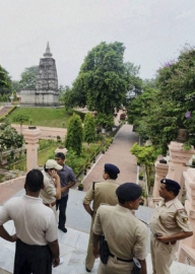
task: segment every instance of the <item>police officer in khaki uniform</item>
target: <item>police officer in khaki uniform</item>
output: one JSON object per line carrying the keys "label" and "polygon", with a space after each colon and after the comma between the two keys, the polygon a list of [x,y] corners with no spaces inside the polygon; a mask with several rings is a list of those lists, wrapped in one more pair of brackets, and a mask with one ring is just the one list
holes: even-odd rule
{"label": "police officer in khaki uniform", "polygon": [[160,188],[159,193],[163,199],[155,210],[151,220],[150,226],[152,234],[151,237],[151,251],[153,270],[153,274],[171,274],[169,269],[174,259],[174,257],[177,247],[177,241],[191,236],[193,235],[193,233],[189,223],[187,214],[185,209],[181,202],[176,198],[178,194],[180,189],[180,185],[176,182],[172,180],[168,179],[162,179]]}
{"label": "police officer in khaki uniform", "polygon": [[[95,258],[93,254],[93,241],[92,236],[93,234],[92,229],[95,216],[96,212],[102,202],[111,205],[116,205],[118,200],[117,199],[115,191],[119,185],[116,181],[117,177],[120,172],[119,168],[113,164],[107,163],[104,167],[104,171],[103,175],[104,181],[100,182],[93,183],[92,185],[86,194],[83,201],[83,205],[85,209],[89,214],[92,217],[91,222],[90,236],[89,238],[87,254],[85,261],[86,269],[87,272],[91,272],[92,269],[94,264]],[[92,209],[90,205],[93,200],[93,204]]]}
{"label": "police officer in khaki uniform", "polygon": [[107,264],[103,264],[100,260],[98,271],[98,274],[130,274],[134,266],[133,257],[137,258],[141,265],[141,270],[140,274],[147,274],[145,257],[147,256],[147,241],[148,235],[146,225],[137,218],[132,211],[138,209],[141,199],[142,188],[138,185],[133,183],[124,183],[117,188],[116,192],[119,204],[115,206],[101,205],[98,210],[95,219],[93,229],[94,234],[93,237],[93,250],[95,258],[99,256],[99,243],[101,235],[104,235],[109,247],[110,253]]}

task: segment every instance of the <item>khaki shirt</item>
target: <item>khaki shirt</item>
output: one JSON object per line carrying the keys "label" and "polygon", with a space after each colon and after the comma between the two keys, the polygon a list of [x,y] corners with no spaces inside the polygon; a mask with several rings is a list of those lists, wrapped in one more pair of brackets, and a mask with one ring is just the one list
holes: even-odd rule
{"label": "khaki shirt", "polygon": [[118,201],[116,194],[116,190],[119,185],[115,180],[113,180],[109,179],[102,182],[96,182],[94,188],[95,189],[94,192],[91,185],[90,189],[87,192],[83,200],[83,204],[91,204],[92,200],[93,202],[93,210],[96,211],[99,207],[101,203],[105,203],[111,205],[115,205],[119,202]]}
{"label": "khaki shirt", "polygon": [[104,235],[108,243],[109,248],[111,253],[119,258],[127,260],[131,259],[135,257],[141,260],[145,259],[147,255],[147,226],[138,219],[132,213],[129,209],[123,207],[118,204],[117,206],[101,205],[98,209],[94,223],[93,232],[97,235]]}
{"label": "khaki shirt", "polygon": [[42,189],[40,193],[40,197],[43,199],[43,203],[46,204],[50,204],[56,201],[55,194],[56,196],[56,188],[54,182],[52,178],[48,173],[43,170],[42,172],[44,177],[44,189]]}
{"label": "khaki shirt", "polygon": [[164,201],[160,201],[159,205],[155,210],[152,217],[150,225],[150,228],[153,234],[157,233],[162,234],[166,234],[170,236],[174,234],[176,234],[180,232],[188,232],[192,231],[188,220],[188,216],[186,211],[184,207],[181,203],[177,198],[174,199],[168,202],[164,203]]}

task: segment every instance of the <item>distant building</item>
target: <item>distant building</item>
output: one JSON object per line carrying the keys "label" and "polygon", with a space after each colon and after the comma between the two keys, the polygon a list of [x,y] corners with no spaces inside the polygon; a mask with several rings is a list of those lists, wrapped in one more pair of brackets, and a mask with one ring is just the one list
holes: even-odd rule
{"label": "distant building", "polygon": [[20,104],[22,105],[43,106],[58,106],[59,102],[59,97],[58,82],[57,71],[55,61],[52,57],[52,55],[50,51],[49,42],[47,43],[46,52],[42,55],[45,57],[40,59],[38,71],[36,78],[36,86],[35,90],[29,89],[23,90],[22,89],[20,93],[21,99]]}

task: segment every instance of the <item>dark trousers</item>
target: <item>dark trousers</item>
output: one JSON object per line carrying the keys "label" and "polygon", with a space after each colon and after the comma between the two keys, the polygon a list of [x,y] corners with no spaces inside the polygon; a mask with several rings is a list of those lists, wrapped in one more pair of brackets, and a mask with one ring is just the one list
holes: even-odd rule
{"label": "dark trousers", "polygon": [[67,208],[68,195],[64,197],[63,197],[59,200],[56,201],[56,209],[57,211],[59,207],[59,227],[65,227],[66,219],[66,206]]}
{"label": "dark trousers", "polygon": [[13,274],[51,274],[52,272],[52,255],[48,245],[44,246],[30,245],[26,244],[19,240],[17,240],[16,245],[15,259],[14,266],[14,270]]}

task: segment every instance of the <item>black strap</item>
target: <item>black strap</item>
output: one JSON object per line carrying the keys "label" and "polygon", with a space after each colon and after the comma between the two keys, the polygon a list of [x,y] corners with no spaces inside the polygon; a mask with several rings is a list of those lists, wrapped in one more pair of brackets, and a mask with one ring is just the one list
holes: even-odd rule
{"label": "black strap", "polygon": [[95,182],[96,184],[95,180],[92,184],[93,196],[93,200],[95,196]]}
{"label": "black strap", "polygon": [[95,182],[96,184],[95,180],[92,184],[92,188],[94,192],[95,189]]}
{"label": "black strap", "polygon": [[114,255],[110,253],[109,255],[114,258],[115,256],[117,260],[125,262],[133,262],[133,259],[127,260],[119,258]]}

